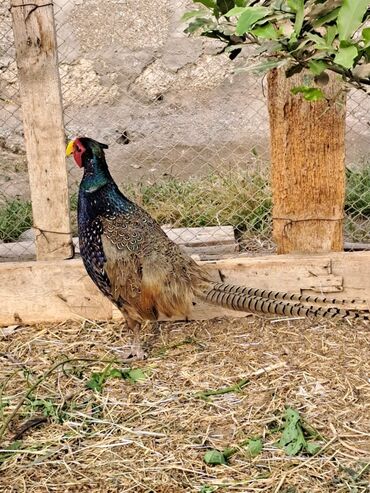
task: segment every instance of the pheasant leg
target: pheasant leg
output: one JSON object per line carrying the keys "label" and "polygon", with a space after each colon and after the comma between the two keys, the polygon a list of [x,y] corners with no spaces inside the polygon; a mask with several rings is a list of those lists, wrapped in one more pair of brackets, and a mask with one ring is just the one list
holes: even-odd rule
{"label": "pheasant leg", "polygon": [[131,344],[127,355],[126,359],[145,359],[147,355],[146,354],[142,346],[140,334],[141,330],[141,323],[133,319],[126,314],[125,315],[126,323],[132,334]]}

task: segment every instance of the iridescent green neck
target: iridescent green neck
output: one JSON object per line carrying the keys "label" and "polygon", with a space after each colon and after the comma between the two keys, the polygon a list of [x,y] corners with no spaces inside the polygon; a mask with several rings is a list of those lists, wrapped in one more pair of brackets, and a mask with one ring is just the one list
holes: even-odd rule
{"label": "iridescent green neck", "polygon": [[86,160],[84,164],[84,175],[80,186],[85,192],[90,193],[97,191],[108,183],[112,181],[112,178],[110,174],[106,163],[104,158],[93,155],[93,157]]}

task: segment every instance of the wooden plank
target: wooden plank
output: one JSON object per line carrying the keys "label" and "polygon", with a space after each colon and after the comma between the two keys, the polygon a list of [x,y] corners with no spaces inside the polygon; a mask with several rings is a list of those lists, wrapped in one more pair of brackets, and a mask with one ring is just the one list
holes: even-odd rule
{"label": "wooden plank", "polygon": [[301,95],[292,96],[291,89],[296,86],[305,85],[305,79],[314,77],[306,70],[289,78],[285,77],[285,69],[275,69],[268,74],[269,96],[268,100],[270,120],[273,204],[273,233],[278,253],[316,253],[343,250],[343,231],[345,184],[345,95],[342,83],[335,74],[329,74],[330,81],[323,89],[327,99],[312,103],[306,102]]}
{"label": "wooden plank", "polygon": [[[86,275],[80,259],[16,263],[0,263],[0,325],[18,323],[56,322],[68,319],[109,319],[117,317],[117,311],[113,310],[111,303],[104,298]],[[343,278],[340,297],[347,298],[370,299],[370,252],[352,252],[350,253],[334,253],[307,257],[290,255],[272,256],[261,258],[237,258],[215,261],[201,262],[209,271],[215,280],[222,278],[225,282],[273,290],[283,290],[298,293],[320,292],[320,282],[334,275],[336,280]],[[206,319],[228,315],[237,316],[246,315],[197,302],[191,315],[190,319]],[[336,285],[331,292],[336,292]]]}
{"label": "wooden plank", "polygon": [[62,103],[58,66],[53,4],[44,0],[11,0],[11,7],[22,109],[32,204],[33,222],[37,232],[36,237],[37,259],[62,259],[71,257],[72,253],[69,211],[67,172],[65,161],[65,142]]}
{"label": "wooden plank", "polygon": [[[163,229],[172,241],[178,244],[190,255],[197,254],[225,255],[235,253],[238,249],[238,245],[235,238],[234,231],[232,226],[223,226],[221,227],[178,228],[163,227]],[[36,254],[35,244],[32,240],[12,243],[0,244],[0,261],[21,260],[30,260],[34,259]],[[79,250],[78,238],[73,238],[73,242],[75,249],[75,253],[78,254]]]}

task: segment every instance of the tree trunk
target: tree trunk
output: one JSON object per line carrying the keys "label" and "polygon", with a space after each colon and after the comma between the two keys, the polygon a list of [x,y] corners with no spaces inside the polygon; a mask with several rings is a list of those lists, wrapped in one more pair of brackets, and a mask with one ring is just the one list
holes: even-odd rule
{"label": "tree trunk", "polygon": [[343,223],[345,192],[345,96],[342,84],[335,75],[331,73],[329,83],[322,89],[328,99],[312,103],[305,101],[301,95],[291,95],[292,87],[303,85],[305,80],[309,76],[306,72],[287,78],[283,69],[275,69],[268,75],[268,101],[270,122],[273,202],[273,234],[278,253],[315,253],[343,250]]}

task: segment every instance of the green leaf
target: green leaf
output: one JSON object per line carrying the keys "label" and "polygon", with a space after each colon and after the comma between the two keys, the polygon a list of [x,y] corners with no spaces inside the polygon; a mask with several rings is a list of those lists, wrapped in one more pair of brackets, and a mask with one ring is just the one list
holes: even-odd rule
{"label": "green leaf", "polygon": [[306,452],[310,455],[314,455],[318,453],[321,449],[323,447],[319,444],[315,442],[306,442],[305,448]]}
{"label": "green leaf", "polygon": [[350,46],[341,46],[338,50],[334,60],[335,63],[347,69],[351,69],[353,67],[354,63],[354,59],[357,57],[358,53],[357,47],[353,45],[348,45]]}
{"label": "green leaf", "polygon": [[204,15],[205,11],[203,10],[193,10],[185,12],[181,18],[181,21],[186,21],[194,17],[196,17],[200,15]]}
{"label": "green leaf", "polygon": [[[313,455],[319,452],[322,446],[316,442],[308,442],[307,438],[312,435],[312,429],[310,433],[306,433],[306,437],[304,434],[304,428],[299,413],[295,410],[287,407],[284,419],[285,420],[284,429],[280,440],[277,445],[284,449],[287,454],[292,455],[297,455],[300,451]],[[312,428],[305,424],[305,428]]]}
{"label": "green leaf", "polygon": [[362,37],[364,41],[365,47],[366,48],[370,46],[370,27],[366,28],[365,27],[362,31]]}
{"label": "green leaf", "polygon": [[231,9],[235,6],[235,1],[233,0],[217,0],[217,6],[221,15],[223,15],[227,13]]}
{"label": "green leaf", "polygon": [[240,69],[236,69],[235,71],[236,73],[243,72],[252,72],[257,74],[261,74],[266,73],[274,68],[282,66],[286,63],[284,60],[268,60],[263,62],[252,65],[247,66]]}
{"label": "green leaf", "polygon": [[245,8],[244,7],[236,6],[230,10],[226,13],[226,17],[237,16],[238,16],[244,12],[245,10]]}
{"label": "green leaf", "polygon": [[215,1],[213,0],[193,0],[193,3],[200,3],[207,7],[207,8],[212,9],[213,9],[217,6]]}
{"label": "green leaf", "polygon": [[332,25],[327,27],[327,32],[325,36],[326,45],[329,47],[331,47],[336,36],[338,32],[337,27],[338,26]]}
{"label": "green leaf", "polygon": [[337,8],[329,12],[323,16],[317,19],[314,19],[312,23],[313,27],[316,28],[329,23],[337,18],[339,13],[340,7]]}
{"label": "green leaf", "polygon": [[260,439],[251,439],[248,444],[247,447],[247,449],[251,457],[255,457],[260,454],[263,448],[262,440]]}
{"label": "green leaf", "polygon": [[241,35],[249,31],[253,26],[256,22],[265,17],[270,13],[269,9],[261,6],[260,7],[245,7],[244,12],[240,16],[236,28],[236,34]]}
{"label": "green leaf", "polygon": [[239,7],[244,7],[246,5],[246,1],[248,0],[235,0],[235,5]]}
{"label": "green leaf", "polygon": [[288,5],[290,8],[296,15],[295,17],[294,32],[297,38],[302,28],[304,17],[304,0],[288,0]]}
{"label": "green leaf", "polygon": [[297,94],[302,94],[305,100],[312,102],[319,101],[325,98],[325,96],[321,89],[307,86],[298,86],[291,89],[292,94],[296,95]]}
{"label": "green leaf", "polygon": [[224,452],[219,451],[215,449],[213,449],[206,452],[203,458],[204,462],[209,465],[226,465],[227,461],[223,453]]}
{"label": "green leaf", "polygon": [[356,31],[360,26],[365,13],[369,5],[369,0],[343,0],[343,4],[340,8],[338,15],[337,22],[340,40],[349,40]]}
{"label": "green leaf", "polygon": [[321,50],[326,50],[329,48],[328,47],[325,40],[320,36],[319,35],[308,32],[305,35],[307,36],[305,37],[312,41],[316,44],[315,48]]}
{"label": "green leaf", "polygon": [[[285,424],[283,432],[281,438],[278,443],[281,448],[283,448],[288,455],[297,455],[305,445],[305,441],[302,429],[300,423],[300,416],[298,412],[291,408],[287,408],[285,415]],[[293,88],[292,91],[294,95],[294,89],[297,89],[296,93],[301,91],[297,90],[301,88]]]}
{"label": "green leaf", "polygon": [[322,60],[316,60],[312,59],[314,60],[309,61],[308,66],[309,64],[309,68],[314,75],[320,75],[327,67],[327,63]]}
{"label": "green leaf", "polygon": [[147,375],[144,372],[144,371],[139,368],[135,368],[137,369],[132,369],[128,371],[127,378],[133,383],[139,382],[147,379]]}
{"label": "green leaf", "polygon": [[279,34],[275,27],[270,23],[268,23],[261,26],[257,26],[250,32],[254,35],[259,38],[266,39],[271,39],[273,40],[278,38]]}
{"label": "green leaf", "polygon": [[92,390],[99,392],[101,392],[104,384],[105,382],[105,378],[104,373],[100,372],[94,372],[86,384],[86,387]]}
{"label": "green leaf", "polygon": [[108,376],[112,378],[123,378],[122,374],[122,370],[121,370],[114,368],[110,370]]}

